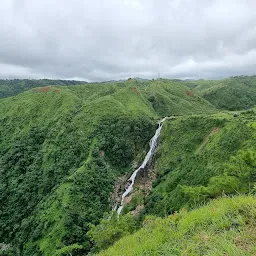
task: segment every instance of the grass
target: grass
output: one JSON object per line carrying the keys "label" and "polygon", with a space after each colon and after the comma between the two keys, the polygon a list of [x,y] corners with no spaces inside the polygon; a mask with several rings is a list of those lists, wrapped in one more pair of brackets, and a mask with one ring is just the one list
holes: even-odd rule
{"label": "grass", "polygon": [[87,82],[81,81],[61,80],[40,79],[38,80],[32,79],[34,80],[28,79],[20,79],[6,80],[0,79],[0,98],[3,98],[13,96],[23,92],[32,88],[40,87],[53,86],[51,85],[57,86],[57,85],[61,86],[65,86],[70,85],[70,86],[78,84],[84,84]]}
{"label": "grass", "polygon": [[[96,224],[98,220],[108,208],[106,203],[108,199],[110,187],[100,198],[85,189],[83,185],[78,182],[80,177],[86,179],[87,175],[95,175],[94,183],[107,182],[110,177],[114,180],[118,176],[131,169],[132,160],[144,154],[145,147],[154,132],[157,120],[164,116],[176,114],[187,114],[216,113],[217,110],[198,96],[190,96],[185,93],[189,89],[183,85],[165,80],[140,82],[134,80],[121,82],[64,86],[56,86],[38,87],[12,97],[0,99],[0,133],[1,169],[0,187],[6,188],[0,198],[5,205],[4,210],[6,214],[0,215],[0,223],[3,228],[0,233],[0,239],[9,243],[16,244],[26,254],[32,254],[39,250],[46,255],[52,255],[59,250],[68,246],[70,250],[77,247],[76,241],[81,241],[78,246],[83,246],[84,251],[88,250],[88,242],[81,231],[87,232],[87,225],[90,221]],[[105,151],[105,175],[110,176],[103,179],[100,175],[102,160],[98,160],[100,167],[92,167],[91,163],[97,158],[101,150]],[[95,205],[90,197],[99,198],[99,204]],[[86,165],[86,172],[79,173],[80,168]],[[9,193],[13,194],[11,201],[5,199]],[[90,186],[96,191],[98,187],[88,183],[88,190]],[[29,153],[32,147],[36,148],[33,153]],[[97,213],[93,215],[93,209],[97,208]],[[72,192],[72,202],[68,199]],[[91,212],[85,217],[85,211]],[[73,174],[75,179],[69,179]],[[12,212],[11,217],[6,212]],[[86,210],[84,205],[88,205]]]}
{"label": "grass", "polygon": [[[224,175],[222,174],[235,163],[233,163],[232,157],[239,159],[240,155],[249,150],[255,150],[255,142],[256,131],[253,125],[256,121],[247,117],[240,116],[235,119],[231,114],[225,113],[223,114],[219,113],[211,116],[200,115],[189,117],[178,117],[174,120],[166,122],[161,133],[160,141],[156,156],[157,179],[153,182],[153,189],[146,201],[146,213],[164,216],[184,207],[193,207],[196,194],[200,200],[206,200],[207,196],[200,197],[202,194],[200,186],[207,186],[212,177]],[[195,194],[192,199],[192,194],[187,195],[184,190],[185,186],[189,186]],[[240,160],[240,166],[244,166],[243,160]],[[247,187],[249,183],[241,182]],[[245,191],[243,186],[240,191]]]}
{"label": "grass", "polygon": [[58,248],[63,247],[62,239],[65,234],[65,218],[66,214],[65,209],[69,203],[69,191],[72,184],[64,183],[59,187],[53,195],[57,200],[52,200],[54,199],[50,198],[43,204],[39,206],[44,208],[39,211],[40,216],[37,216],[41,223],[51,223],[47,231],[43,236],[38,242],[38,245],[41,251],[44,252],[44,255],[50,255]]}
{"label": "grass", "polygon": [[[145,207],[157,215],[166,215],[186,204],[186,200],[177,185],[207,186],[210,177],[221,173],[225,161],[246,143],[253,148],[255,135],[252,131],[255,125],[252,115],[241,115],[235,120],[229,112],[221,113],[210,103],[203,98],[205,94],[200,91],[198,96],[185,82],[160,79],[156,81],[137,81],[133,79],[127,81],[67,86],[52,86],[33,89],[17,95],[0,100],[0,173],[0,199],[3,206],[4,214],[0,214],[0,239],[17,247],[16,255],[20,251],[26,255],[32,255],[39,251],[45,255],[60,254],[80,249],[80,254],[88,252],[90,247],[89,240],[85,235],[89,228],[89,223],[97,224],[104,212],[110,210],[109,199],[112,183],[120,175],[131,170],[132,160],[142,158],[149,140],[155,131],[156,121],[164,116],[177,115],[176,121],[165,122],[157,156],[158,180],[150,199],[153,206],[149,204]],[[145,250],[144,255],[150,255],[150,247],[153,253],[175,254],[175,247],[166,240],[167,231],[163,227],[159,228],[159,233],[150,243],[149,248]],[[160,223],[165,220],[157,219],[151,223]],[[104,152],[104,158],[99,158],[99,152]],[[187,250],[193,250],[194,243]],[[211,132],[218,127],[218,132]],[[7,200],[10,193],[12,200]]]}
{"label": "grass", "polygon": [[99,253],[100,256],[131,255],[195,255],[207,255],[211,256],[224,255],[234,256],[243,255],[254,255],[256,252],[256,225],[255,221],[256,213],[256,198],[253,196],[239,196],[231,198],[225,197],[211,202],[208,204],[190,212],[184,209],[176,213],[165,218],[148,217],[144,222],[144,227],[134,234],[123,238],[107,250]]}
{"label": "grass", "polygon": [[248,109],[254,107],[256,103],[256,76],[242,76],[238,77],[233,77],[220,80],[201,80],[189,82],[186,85],[190,86],[192,91],[198,94],[211,103],[219,109],[226,110],[232,110],[234,111]]}

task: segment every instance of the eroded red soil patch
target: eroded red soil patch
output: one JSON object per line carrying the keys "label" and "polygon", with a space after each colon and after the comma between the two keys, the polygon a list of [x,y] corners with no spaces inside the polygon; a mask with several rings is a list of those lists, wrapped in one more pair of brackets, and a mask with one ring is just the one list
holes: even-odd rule
{"label": "eroded red soil patch", "polygon": [[187,90],[186,93],[188,96],[193,97],[194,95],[192,91],[191,90]]}
{"label": "eroded red soil patch", "polygon": [[61,90],[62,89],[57,89],[51,86],[44,86],[46,87],[35,88],[31,90],[34,92],[44,92],[45,93],[51,90],[53,90],[53,92],[60,92]]}
{"label": "eroded red soil patch", "polygon": [[137,94],[141,94],[140,93],[137,88],[138,87],[133,86],[132,89],[133,92]]}

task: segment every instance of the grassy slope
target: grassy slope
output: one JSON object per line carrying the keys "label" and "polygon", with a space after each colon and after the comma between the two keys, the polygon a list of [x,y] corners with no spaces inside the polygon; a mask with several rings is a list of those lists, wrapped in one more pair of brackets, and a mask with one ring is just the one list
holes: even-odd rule
{"label": "grassy slope", "polygon": [[87,82],[82,81],[62,80],[38,79],[40,80],[22,79],[4,80],[0,79],[0,98],[3,98],[13,96],[23,92],[32,88],[46,86],[53,85],[57,86],[57,85],[61,86],[74,85],[80,84],[84,84]]}
{"label": "grassy slope", "polygon": [[166,218],[162,218],[148,217],[144,222],[144,227],[134,234],[123,238],[107,250],[98,254],[102,256],[112,255],[110,256],[121,255],[126,256],[138,255],[202,255],[215,256],[220,255],[239,256],[254,255],[256,252],[256,227],[255,223],[256,213],[256,198],[252,196],[241,196],[232,198],[223,198],[213,201],[207,205],[192,211],[188,212],[184,209]]}
{"label": "grassy slope", "polygon": [[[208,191],[204,193],[200,190],[200,186],[207,186],[211,178],[215,176],[221,176],[225,173],[230,172],[231,166],[239,164],[245,168],[242,155],[249,150],[255,153],[255,140],[256,136],[255,123],[255,114],[242,115],[238,118],[233,118],[231,114],[219,114],[211,116],[199,116],[178,118],[173,121],[168,121],[164,126],[156,159],[156,164],[158,172],[157,180],[155,181],[153,190],[147,201],[146,209],[147,213],[159,215],[163,216],[183,207],[190,207],[209,197],[215,197],[224,192],[234,192],[235,188],[230,191],[226,190],[229,185],[224,186],[221,191],[217,192]],[[243,191],[247,191],[249,183],[246,179],[243,186],[236,189]],[[198,188],[185,193],[184,189],[181,185]],[[234,163],[233,157],[237,157],[237,163]],[[255,177],[251,177],[251,182],[256,181]],[[243,179],[239,176],[238,179]]]}
{"label": "grassy slope", "polygon": [[220,109],[227,110],[239,110],[248,109],[256,105],[256,76],[241,76],[239,77],[233,77],[221,80],[200,80],[187,83],[193,89],[191,90],[200,95],[205,99],[212,103],[215,106]]}
{"label": "grassy slope", "polygon": [[156,110],[158,112],[163,116],[167,114],[172,115],[196,114],[203,113],[208,114],[212,112],[211,107],[208,102],[207,102],[202,98],[196,95],[188,95],[189,88],[181,81],[172,81],[161,79],[162,80],[151,81],[147,82],[143,87],[143,84],[139,87],[142,93],[146,95],[148,99]]}
{"label": "grassy slope", "polygon": [[[191,88],[192,92],[198,94],[218,108],[228,110],[239,110],[251,108],[256,105],[256,76],[241,76],[239,77],[233,77],[220,80],[201,80],[193,81],[171,80],[166,80],[162,79],[154,81],[138,80],[138,82],[134,79],[129,80],[129,83],[138,86],[142,89],[143,88],[143,94],[147,92],[146,85],[148,88],[151,83],[155,89],[153,94],[151,89],[150,91],[151,97],[150,96],[151,101],[158,105],[161,114],[165,113],[165,109],[163,109],[163,102],[167,103],[172,106],[171,111],[179,112],[179,108],[183,106],[189,106],[191,103],[190,113],[193,113],[193,104],[191,100],[188,100],[184,97],[183,92],[188,90],[187,86]],[[15,79],[13,80],[0,80],[0,98],[12,96],[32,88],[51,85],[58,86],[63,86],[83,84],[86,82],[78,81],[54,80],[45,79],[37,80],[22,79],[24,80]],[[107,83],[91,84],[92,86],[103,87],[110,87],[107,91],[111,94],[111,87],[113,90],[113,85],[122,84],[127,87],[126,82],[109,82]],[[171,88],[173,96],[168,95],[168,91]],[[98,93],[94,92],[93,94],[97,97]],[[194,100],[198,100],[198,98],[194,96]],[[174,88],[176,84],[180,86],[175,88]],[[168,87],[163,87],[165,83]],[[178,96],[176,95],[182,96],[182,100]],[[158,83],[160,86],[156,87]],[[144,87],[139,85],[145,85]],[[175,89],[175,95],[173,93]],[[107,92],[103,90],[102,92]]]}
{"label": "grassy slope", "polygon": [[[212,113],[216,111],[213,107],[197,96],[191,97],[186,94],[187,88],[178,84],[163,81],[138,83],[135,79],[127,82],[99,84],[91,84],[69,87],[50,87],[43,91],[35,89],[16,96],[0,100],[0,115],[1,181],[1,200],[5,212],[0,217],[3,228],[1,235],[1,239],[8,243],[14,241],[18,244],[26,246],[26,250],[20,248],[16,254],[23,251],[26,255],[33,253],[37,244],[44,255],[58,255],[58,250],[66,246],[80,241],[86,248],[86,239],[82,238],[88,227],[84,223],[95,222],[109,208],[108,195],[112,188],[115,176],[130,168],[130,163],[137,153],[143,150],[154,131],[154,120],[160,119],[161,115],[199,113]],[[94,163],[95,153],[97,159],[100,148],[105,150],[105,160],[108,164],[103,167]],[[95,204],[98,186],[101,182],[105,192],[101,196],[99,203]],[[91,183],[86,184],[86,180],[96,175]],[[76,215],[84,221],[79,224]],[[92,214],[87,211],[94,206]],[[13,194],[10,201],[8,194]],[[85,184],[79,181],[84,180]]]}

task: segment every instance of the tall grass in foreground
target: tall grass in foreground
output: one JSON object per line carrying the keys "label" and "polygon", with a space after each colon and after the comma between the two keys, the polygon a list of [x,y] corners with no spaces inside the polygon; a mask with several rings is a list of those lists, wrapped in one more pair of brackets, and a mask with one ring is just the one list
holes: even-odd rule
{"label": "tall grass in foreground", "polygon": [[144,227],[134,234],[123,238],[112,247],[107,250],[100,253],[101,256],[130,255],[171,255],[204,255],[213,256],[222,255],[237,256],[256,255],[256,196],[238,196],[231,198],[225,197],[212,201],[207,205],[189,212],[185,208],[166,218],[147,217],[144,222]]}

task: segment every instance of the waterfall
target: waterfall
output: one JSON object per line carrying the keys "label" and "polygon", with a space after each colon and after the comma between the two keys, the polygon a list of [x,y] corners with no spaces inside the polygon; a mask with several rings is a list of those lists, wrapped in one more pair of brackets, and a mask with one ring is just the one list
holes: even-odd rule
{"label": "waterfall", "polygon": [[124,200],[127,195],[133,190],[133,187],[137,174],[140,170],[145,168],[149,160],[154,153],[157,145],[157,141],[159,137],[163,124],[165,120],[170,118],[172,117],[164,117],[163,119],[158,122],[158,127],[154,135],[151,139],[149,144],[150,146],[150,148],[145,157],[143,162],[132,174],[128,180],[128,183],[127,183],[125,192],[122,195],[121,203],[118,209],[117,210],[118,215],[120,214],[124,206]]}

